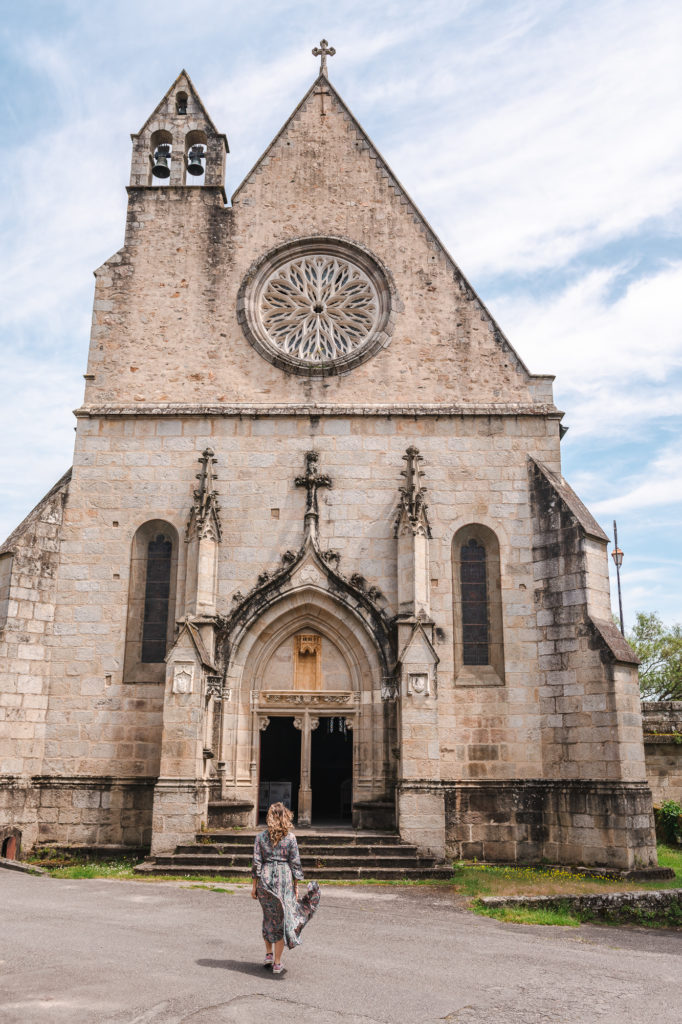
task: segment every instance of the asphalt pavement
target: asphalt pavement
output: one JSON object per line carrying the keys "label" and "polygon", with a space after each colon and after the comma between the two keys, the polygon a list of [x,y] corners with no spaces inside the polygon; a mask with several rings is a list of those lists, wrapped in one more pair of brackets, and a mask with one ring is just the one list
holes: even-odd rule
{"label": "asphalt pavement", "polygon": [[261,967],[260,909],[247,887],[222,885],[228,892],[212,891],[189,882],[158,883],[103,880],[64,880],[0,871],[0,1021],[4,1024],[268,1024],[433,1024],[443,1021],[465,1024],[648,1024],[682,1023],[682,932],[590,926],[567,928],[512,925],[472,915],[447,890],[430,887],[326,887],[318,913],[303,932],[303,946],[284,954],[285,974],[278,979]]}

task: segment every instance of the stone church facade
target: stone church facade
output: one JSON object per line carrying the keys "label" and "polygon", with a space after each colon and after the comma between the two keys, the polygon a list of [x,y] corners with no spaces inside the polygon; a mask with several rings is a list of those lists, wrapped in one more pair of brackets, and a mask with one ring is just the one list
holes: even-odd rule
{"label": "stone church facade", "polygon": [[531,374],[326,77],[326,67],[227,205],[224,184],[228,147],[183,71],[134,140],[124,247],[97,271],[91,343],[72,468],[0,548],[0,832],[9,842],[144,847],[162,854],[207,826],[254,825],[268,799],[289,800],[302,824],[346,821],[362,829],[390,829],[436,855],[621,866],[656,863],[651,796],[646,780],[636,661],[611,619],[605,534],[561,476],[561,414],[552,401],[552,378]]}

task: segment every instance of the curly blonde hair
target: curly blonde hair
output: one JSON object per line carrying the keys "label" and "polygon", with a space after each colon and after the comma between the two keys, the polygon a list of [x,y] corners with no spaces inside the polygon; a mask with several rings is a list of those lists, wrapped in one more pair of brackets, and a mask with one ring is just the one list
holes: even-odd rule
{"label": "curly blonde hair", "polygon": [[276,844],[292,830],[293,816],[291,811],[287,809],[283,803],[278,802],[271,805],[268,810],[266,820],[267,829],[272,843]]}

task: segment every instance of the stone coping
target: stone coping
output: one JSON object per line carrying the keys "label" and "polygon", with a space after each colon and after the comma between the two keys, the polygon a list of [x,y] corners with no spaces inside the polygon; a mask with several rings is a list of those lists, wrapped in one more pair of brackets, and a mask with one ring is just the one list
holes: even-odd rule
{"label": "stone coping", "polygon": [[634,910],[654,911],[663,910],[671,906],[682,906],[682,889],[665,889],[610,893],[584,894],[557,894],[548,896],[480,897],[480,903],[487,908],[524,907],[531,909],[555,908],[567,908],[592,912],[597,916],[607,917],[610,913],[627,908]]}
{"label": "stone coping", "polygon": [[0,857],[0,869],[5,869],[35,875],[39,875],[44,876],[49,874],[45,869],[17,860]]}
{"label": "stone coping", "polygon": [[84,405],[73,411],[77,418],[108,417],[167,416],[233,417],[310,416],[406,416],[410,417],[423,416],[450,417],[461,416],[524,416],[560,419],[565,414],[552,403],[511,403],[409,404],[345,405],[265,404],[205,404],[183,403],[142,403],[121,405],[116,404]]}

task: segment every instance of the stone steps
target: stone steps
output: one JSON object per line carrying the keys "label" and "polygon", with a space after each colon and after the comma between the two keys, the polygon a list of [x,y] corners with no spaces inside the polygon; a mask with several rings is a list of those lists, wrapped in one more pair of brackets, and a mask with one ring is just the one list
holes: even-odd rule
{"label": "stone steps", "polygon": [[[398,835],[388,833],[316,832],[296,831],[305,879],[325,879],[336,880],[370,878],[379,880],[449,878],[452,873],[451,865],[438,863],[433,857],[421,856],[414,845],[403,843]],[[196,843],[179,845],[173,854],[156,856],[135,868],[136,872],[149,875],[199,875],[203,876],[228,875],[246,879],[250,878],[255,829],[238,833],[214,831],[198,834]]]}

